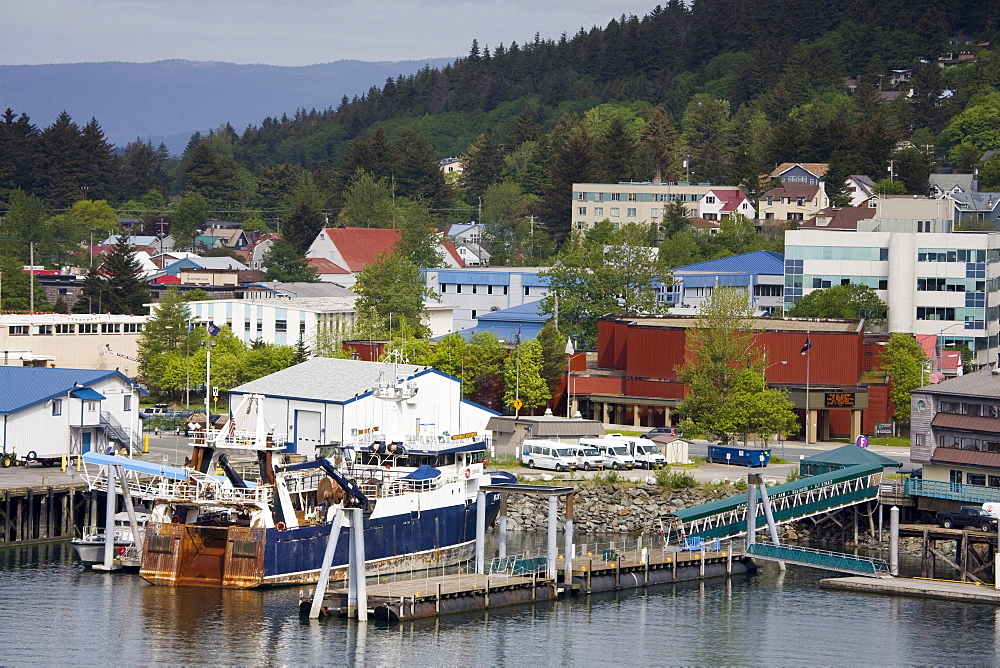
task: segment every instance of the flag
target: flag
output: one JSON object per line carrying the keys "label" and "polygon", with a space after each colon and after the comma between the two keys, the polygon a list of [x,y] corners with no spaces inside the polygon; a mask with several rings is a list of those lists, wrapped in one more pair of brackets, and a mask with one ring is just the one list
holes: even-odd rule
{"label": "flag", "polygon": [[228,431],[229,437],[233,437],[235,433],[236,428],[235,419],[230,411],[229,422],[229,429]]}
{"label": "flag", "polygon": [[515,335],[515,343],[516,345],[520,345],[521,341],[521,333],[519,328]]}
{"label": "flag", "polygon": [[216,336],[220,332],[220,328],[216,325],[215,325],[214,321],[209,321],[207,326],[207,330],[210,336]]}
{"label": "flag", "polygon": [[800,352],[804,356],[811,347],[811,344],[810,339],[808,336]]}
{"label": "flag", "polygon": [[575,349],[571,338],[568,336],[565,350],[565,354],[570,355],[575,354]]}

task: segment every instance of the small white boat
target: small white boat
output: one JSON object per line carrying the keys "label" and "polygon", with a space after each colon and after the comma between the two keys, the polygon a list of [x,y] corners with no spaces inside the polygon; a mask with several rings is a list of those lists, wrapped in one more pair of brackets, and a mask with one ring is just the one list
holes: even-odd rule
{"label": "small white boat", "polygon": [[[114,558],[123,566],[139,566],[140,556],[135,548],[135,542],[129,518],[127,512],[118,512],[114,518]],[[82,538],[71,541],[72,546],[81,562],[88,565],[103,562],[105,553],[105,527],[99,526],[84,528]],[[139,530],[143,532],[151,516],[150,513],[137,510],[135,514]]]}

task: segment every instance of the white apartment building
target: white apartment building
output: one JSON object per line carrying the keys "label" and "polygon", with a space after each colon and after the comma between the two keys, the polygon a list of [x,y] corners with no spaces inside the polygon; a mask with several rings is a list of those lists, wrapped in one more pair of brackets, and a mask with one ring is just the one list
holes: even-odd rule
{"label": "white apartment building", "polygon": [[537,275],[545,268],[511,267],[469,269],[429,269],[421,270],[425,277],[427,287],[439,295],[441,305],[448,305],[453,308],[454,332],[476,326],[476,317],[484,313],[503,310],[539,300],[547,293],[548,279]]}
{"label": "white apartment building", "polygon": [[[662,220],[664,207],[671,202],[683,202],[690,217],[700,216],[700,204],[709,191],[723,189],[708,183],[692,184],[687,182],[669,183],[642,183],[624,182],[616,184],[577,183],[573,185],[572,204],[572,230],[584,230],[606,219],[617,225],[632,223],[657,224]],[[723,190],[738,190],[746,192],[741,188],[727,186]]]}
{"label": "white apartment building", "polygon": [[[888,331],[927,336],[938,336],[938,348],[965,342],[973,352],[976,363],[982,365],[997,363],[1000,344],[1000,232],[951,232],[820,230],[802,230],[786,231],[785,242],[785,284],[784,295],[786,307],[814,290],[850,283],[866,285],[874,289],[888,306]],[[886,227],[903,227],[897,220]]]}
{"label": "white apartment building", "polygon": [[138,371],[137,344],[148,316],[97,314],[6,314],[0,315],[0,366],[46,366],[81,369],[118,370],[126,376],[134,376]]}

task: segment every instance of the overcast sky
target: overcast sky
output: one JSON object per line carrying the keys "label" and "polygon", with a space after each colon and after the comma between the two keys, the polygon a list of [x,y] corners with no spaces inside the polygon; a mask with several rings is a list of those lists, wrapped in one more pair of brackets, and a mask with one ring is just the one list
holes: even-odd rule
{"label": "overcast sky", "polygon": [[581,27],[603,26],[623,13],[643,16],[657,3],[620,0],[123,0],[3,0],[0,36],[0,65],[114,61],[146,62],[173,59],[283,65],[303,65],[347,59],[367,60],[405,60],[466,55],[474,38],[492,47],[531,40],[537,30],[543,38],[558,39],[562,31],[572,35]]}

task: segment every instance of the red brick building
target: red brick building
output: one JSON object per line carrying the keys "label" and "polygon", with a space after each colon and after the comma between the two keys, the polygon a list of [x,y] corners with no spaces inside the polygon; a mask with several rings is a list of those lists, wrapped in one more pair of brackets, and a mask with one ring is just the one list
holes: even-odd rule
{"label": "red brick building", "polygon": [[[875,424],[889,421],[890,410],[885,377],[877,372],[881,348],[887,339],[884,335],[865,335],[861,320],[757,319],[751,345],[765,360],[768,386],[787,390],[804,426],[807,403],[811,420],[810,443],[832,437],[875,433]],[[677,378],[677,369],[688,359],[687,334],[697,321],[694,316],[658,316],[607,316],[599,322],[597,355],[590,354],[585,366],[583,353],[572,359],[569,379],[570,411],[607,422],[642,427],[664,426],[679,421],[674,410],[688,390]],[[811,345],[806,355],[801,352],[808,338]]]}

